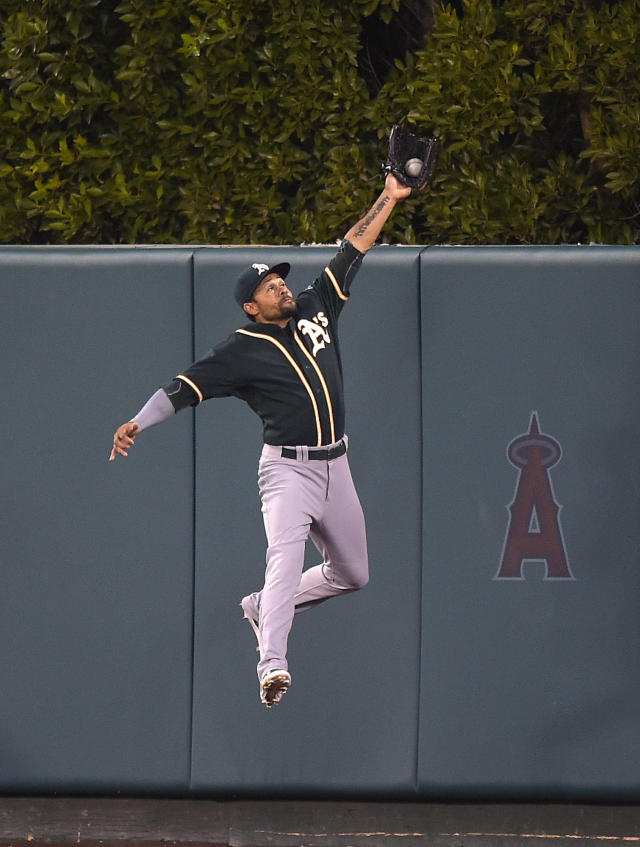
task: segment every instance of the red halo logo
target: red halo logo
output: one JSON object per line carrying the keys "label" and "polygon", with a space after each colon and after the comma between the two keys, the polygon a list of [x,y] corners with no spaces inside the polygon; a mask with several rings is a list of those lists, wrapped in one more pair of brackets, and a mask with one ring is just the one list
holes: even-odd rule
{"label": "red halo logo", "polygon": [[570,569],[564,538],[559,519],[560,506],[556,500],[549,470],[559,462],[562,456],[561,446],[554,438],[540,432],[537,413],[533,410],[528,432],[517,437],[508,444],[507,453],[510,463],[519,470],[513,499],[508,508],[510,517],[505,537],[499,569],[494,579],[523,579],[523,562],[528,561],[544,561],[546,566],[545,580],[574,580]]}

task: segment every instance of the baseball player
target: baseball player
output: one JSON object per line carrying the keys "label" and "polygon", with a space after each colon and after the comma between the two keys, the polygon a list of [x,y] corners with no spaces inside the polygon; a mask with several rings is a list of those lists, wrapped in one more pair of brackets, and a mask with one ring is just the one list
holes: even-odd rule
{"label": "baseball player", "polygon": [[[289,263],[267,264],[255,263],[241,274],[235,283],[235,299],[250,321],[152,395],[136,416],[115,430],[110,460],[126,455],[140,432],[182,410],[214,397],[233,396],[241,398],[262,418],[264,443],[259,464],[259,488],[268,547],[263,589],[242,598],[241,607],[257,638],[260,658],[257,666],[261,700],[268,708],[279,702],[291,683],[287,660],[287,642],[294,615],[325,600],[363,587],[369,579],[364,516],[351,477],[347,456],[341,358],[337,330],[338,319],[365,253],[373,246],[396,203],[411,194],[411,189],[388,173],[383,190],[369,211],[348,231],[338,251],[310,287],[294,298],[285,281],[290,269]],[[303,571],[305,546],[309,535],[324,558],[321,564]]]}

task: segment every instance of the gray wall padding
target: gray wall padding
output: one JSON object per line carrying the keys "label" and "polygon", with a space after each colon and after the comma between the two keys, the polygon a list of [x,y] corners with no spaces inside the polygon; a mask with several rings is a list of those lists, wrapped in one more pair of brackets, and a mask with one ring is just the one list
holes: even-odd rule
{"label": "gray wall padding", "polygon": [[[255,640],[239,609],[240,598],[262,584],[265,544],[256,479],[261,434],[258,419],[237,399],[211,401],[143,434],[127,459],[107,463],[113,430],[136,412],[151,393],[244,321],[230,293],[237,273],[252,261],[291,260],[291,288],[305,287],[330,258],[335,248],[0,248],[3,460],[0,621],[3,679],[0,790],[38,792],[439,797],[638,799],[636,763],[640,753],[638,613],[640,556],[638,420],[640,416],[640,248],[375,248],[366,257],[341,321],[351,465],[367,518],[372,579],[368,587],[295,619],[289,654],[294,682],[282,705],[268,712],[258,703]],[[513,499],[523,476],[506,455],[511,441],[528,432],[535,411],[543,439],[554,438],[563,452],[546,476],[556,501],[572,579],[545,579],[545,561],[523,561],[519,579],[497,579]],[[535,514],[527,532],[542,532]]]}

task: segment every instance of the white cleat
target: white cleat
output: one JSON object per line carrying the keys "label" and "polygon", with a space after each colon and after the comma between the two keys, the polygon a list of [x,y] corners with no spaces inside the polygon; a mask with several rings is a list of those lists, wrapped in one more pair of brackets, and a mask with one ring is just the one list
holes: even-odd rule
{"label": "white cleat", "polygon": [[275,704],[279,703],[282,697],[288,689],[291,683],[291,676],[287,671],[276,669],[266,673],[262,678],[260,685],[260,696],[261,702],[265,704],[267,708],[271,708]]}
{"label": "white cleat", "polygon": [[242,599],[241,604],[240,604],[243,611],[244,618],[247,619],[255,634],[257,641],[257,645],[256,650],[260,650],[259,614],[255,598],[255,594],[250,594]]}

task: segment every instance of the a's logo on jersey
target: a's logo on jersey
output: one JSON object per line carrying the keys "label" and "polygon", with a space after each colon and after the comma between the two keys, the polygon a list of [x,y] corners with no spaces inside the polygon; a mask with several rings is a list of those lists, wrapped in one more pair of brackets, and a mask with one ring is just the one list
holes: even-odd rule
{"label": "a's logo on jersey", "polygon": [[324,349],[327,344],[331,343],[331,339],[326,329],[329,322],[324,313],[321,310],[312,320],[302,319],[298,321],[297,326],[301,333],[309,337],[313,345],[312,352],[314,359],[320,350]]}
{"label": "a's logo on jersey", "polygon": [[251,267],[256,270],[260,274],[261,274],[268,270],[268,265],[261,263],[254,263]]}
{"label": "a's logo on jersey", "polygon": [[506,533],[500,565],[495,579],[524,579],[522,570],[524,561],[544,561],[546,566],[545,580],[570,580],[574,578],[570,569],[563,535],[559,519],[560,507],[555,498],[549,470],[560,461],[562,454],[561,446],[554,438],[540,432],[537,414],[534,410],[531,416],[529,431],[517,437],[509,443],[507,450],[508,459],[519,471],[513,499],[508,507],[510,518]]}

